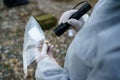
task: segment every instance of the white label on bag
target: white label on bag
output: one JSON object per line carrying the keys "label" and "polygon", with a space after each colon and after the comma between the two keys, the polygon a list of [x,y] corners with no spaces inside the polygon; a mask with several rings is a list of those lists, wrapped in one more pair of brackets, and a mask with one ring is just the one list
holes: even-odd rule
{"label": "white label on bag", "polygon": [[32,39],[33,40],[37,42],[43,39],[44,39],[43,35],[38,31],[36,27],[33,27],[28,33]]}

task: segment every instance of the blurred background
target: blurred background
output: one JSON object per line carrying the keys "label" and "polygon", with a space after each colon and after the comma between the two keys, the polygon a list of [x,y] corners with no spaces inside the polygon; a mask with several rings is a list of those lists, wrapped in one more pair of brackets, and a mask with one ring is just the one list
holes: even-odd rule
{"label": "blurred background", "polygon": [[[53,26],[49,26],[48,24],[44,23],[43,25],[48,25],[47,27],[42,26],[44,30],[46,36],[50,43],[54,45],[54,51],[53,53],[56,59],[61,66],[63,66],[64,62],[64,58],[68,47],[74,37],[75,36],[70,37],[67,33],[67,32],[63,35],[61,37],[57,37],[53,32],[53,31],[56,26],[57,22],[64,11],[72,9],[76,4],[80,2],[80,0],[29,0],[29,3],[24,4],[24,5],[22,4],[18,6],[9,7],[4,5],[3,2],[3,0],[0,0],[0,80],[24,80],[23,65],[22,54],[23,42],[24,36],[25,26],[31,15],[36,17],[39,23],[39,17],[45,14],[51,14],[49,15],[55,18],[53,22],[55,22]],[[32,67],[29,67],[29,75],[27,79],[28,80],[35,80],[34,75],[35,70],[36,66],[35,64],[32,64]],[[49,17],[48,20],[50,19],[51,20],[53,18]],[[92,0],[93,2],[94,4],[94,0]],[[46,19],[45,17],[44,19]]]}

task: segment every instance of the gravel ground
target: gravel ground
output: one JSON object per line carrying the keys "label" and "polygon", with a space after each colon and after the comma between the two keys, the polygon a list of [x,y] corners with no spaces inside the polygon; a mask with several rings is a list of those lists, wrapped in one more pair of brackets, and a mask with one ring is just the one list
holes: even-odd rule
{"label": "gravel ground", "polygon": [[[38,8],[37,3],[35,0],[30,0],[30,3],[27,5],[22,6],[13,8],[9,8],[5,7],[2,3],[2,0],[0,0],[0,23],[0,43],[0,80],[24,80],[23,76],[24,74],[23,72],[22,49],[24,34],[25,25],[31,15],[35,15],[45,13],[43,12],[47,12],[42,9]],[[63,36],[57,38],[53,32],[53,28],[49,30],[46,30],[45,33],[47,38],[50,42],[52,44],[55,46],[54,51],[54,55],[59,64],[62,66],[64,61],[64,57],[69,44],[73,38],[68,37],[66,32]],[[28,80],[34,80],[34,70],[33,68],[30,68],[29,70],[30,74],[29,75]],[[33,66],[35,69],[36,65],[33,65]],[[56,17],[60,16],[61,15],[57,15]],[[40,1],[44,1],[46,0],[42,0]]]}
{"label": "gravel ground", "polygon": [[63,0],[62,1],[60,0],[37,0],[39,8],[43,10],[45,11],[43,12],[48,12],[54,15],[58,18],[62,15],[61,14],[67,10],[71,10],[74,6],[80,2],[80,0],[69,0],[69,2],[66,0],[67,1]]}

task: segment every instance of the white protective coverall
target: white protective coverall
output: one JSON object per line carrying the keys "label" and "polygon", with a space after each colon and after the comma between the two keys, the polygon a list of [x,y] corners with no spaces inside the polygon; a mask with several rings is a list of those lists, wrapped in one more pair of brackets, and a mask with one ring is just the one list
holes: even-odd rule
{"label": "white protective coverall", "polygon": [[91,15],[89,20],[77,34],[72,42],[69,47],[66,55],[64,68],[60,67],[57,63],[53,62],[51,59],[47,58],[45,58],[38,63],[35,76],[36,78],[36,80],[120,80],[120,0],[99,0],[94,9]]}

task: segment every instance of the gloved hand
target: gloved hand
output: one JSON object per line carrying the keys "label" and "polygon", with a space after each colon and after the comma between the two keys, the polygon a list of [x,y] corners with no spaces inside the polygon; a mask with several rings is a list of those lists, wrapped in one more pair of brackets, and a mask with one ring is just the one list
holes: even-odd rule
{"label": "gloved hand", "polygon": [[53,50],[53,45],[49,44],[45,42],[44,43],[42,46],[41,43],[38,47],[38,49],[42,49],[40,51],[41,53],[35,57],[35,59],[37,63],[43,59],[47,57],[48,57],[52,60],[56,62],[56,61],[53,56],[52,54]]}
{"label": "gloved hand", "polygon": [[[52,54],[53,48],[53,46],[49,44],[44,42],[44,44],[43,45],[39,45],[39,48],[37,49],[41,49],[40,52],[40,54],[36,56],[35,61],[36,59],[37,65],[37,67],[35,73],[36,80],[56,80],[59,78],[57,77],[62,75],[59,74],[62,74],[63,70],[61,66],[59,66],[59,65],[54,58]],[[55,75],[59,75],[57,76]]]}
{"label": "gloved hand", "polygon": [[74,19],[69,19],[72,15],[73,14],[78,11],[76,10],[69,10],[65,12],[64,12],[61,17],[58,23],[59,25],[63,23],[67,22],[71,25],[73,25],[70,27],[76,31],[79,31],[84,24],[89,18],[89,15],[87,14],[83,15],[83,17],[78,20]]}

